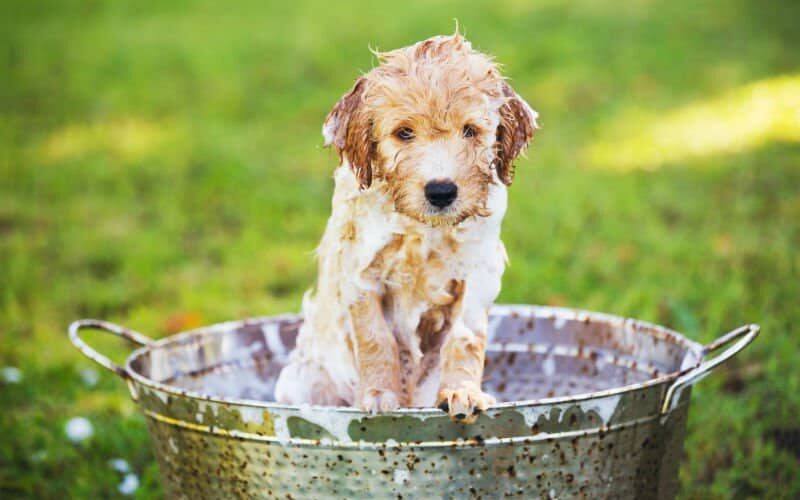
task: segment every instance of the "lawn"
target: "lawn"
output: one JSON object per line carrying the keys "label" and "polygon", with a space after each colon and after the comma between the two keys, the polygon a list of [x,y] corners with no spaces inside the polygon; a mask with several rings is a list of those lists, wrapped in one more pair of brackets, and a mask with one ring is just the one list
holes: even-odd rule
{"label": "lawn", "polygon": [[[12,1],[0,4],[0,365],[0,388],[0,498],[105,498],[117,496],[122,477],[107,461],[123,457],[140,480],[135,498],[159,497],[161,489],[143,418],[130,401],[123,383],[82,357],[66,340],[66,324],[82,316],[107,319],[159,337],[193,326],[237,318],[298,310],[301,295],[315,280],[311,251],[322,232],[329,208],[336,154],[321,147],[320,125],[326,113],[357,75],[375,63],[367,47],[395,48],[438,33],[452,33],[455,17],[475,46],[496,55],[517,91],[539,111],[543,126],[526,158],[519,161],[503,235],[511,260],[499,301],[563,305],[630,316],[670,326],[703,343],[748,321],[762,324],[762,333],[753,346],[695,387],[681,478],[683,498],[799,498],[800,490],[800,174],[800,3],[794,1],[704,0],[430,2],[415,0],[378,6],[373,2],[188,2]],[[64,434],[67,420],[81,416],[92,422],[94,436],[75,445]],[[91,342],[121,361],[131,346],[97,335]]]}

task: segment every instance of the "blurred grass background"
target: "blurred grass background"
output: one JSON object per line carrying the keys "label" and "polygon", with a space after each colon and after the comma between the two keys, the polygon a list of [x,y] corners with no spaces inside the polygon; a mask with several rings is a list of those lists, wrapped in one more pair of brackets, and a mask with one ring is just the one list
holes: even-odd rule
{"label": "blurred grass background", "polygon": [[[111,457],[125,457],[142,480],[136,498],[160,496],[157,474],[144,424],[119,380],[103,371],[96,386],[82,380],[89,363],[66,341],[66,324],[83,316],[112,320],[158,337],[186,328],[228,319],[298,310],[301,294],[315,279],[312,251],[322,232],[329,209],[335,153],[321,148],[320,124],[328,110],[359,73],[374,64],[367,45],[387,50],[453,30],[455,16],[475,46],[498,56],[517,91],[540,112],[543,128],[517,171],[503,234],[512,261],[499,301],[563,305],[627,315],[668,325],[703,343],[748,321],[762,324],[762,336],[742,354],[696,387],[681,475],[684,498],[796,498],[800,496],[800,353],[796,328],[800,320],[800,4],[794,1],[704,0],[428,2],[417,0],[396,3],[299,1],[193,2],[12,1],[0,5],[0,367],[18,367],[23,378],[0,380],[0,498],[106,498],[116,496],[120,477],[106,465]],[[75,415],[88,418],[96,430],[92,439],[74,445],[65,438],[64,423]],[[97,336],[91,341],[121,361],[131,347]]]}

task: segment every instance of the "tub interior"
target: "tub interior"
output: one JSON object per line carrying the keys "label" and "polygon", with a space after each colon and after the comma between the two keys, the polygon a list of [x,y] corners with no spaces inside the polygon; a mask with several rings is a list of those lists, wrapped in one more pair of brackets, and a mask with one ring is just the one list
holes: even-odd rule
{"label": "tub interior", "polygon": [[[700,346],[665,328],[634,320],[609,315],[558,308],[531,306],[496,306],[490,315],[489,336],[483,387],[501,402],[508,402],[585,394],[636,384],[693,366],[701,360]],[[150,348],[140,351],[129,360],[129,368],[144,377],[160,383],[214,397],[272,402],[275,382],[294,344],[301,319],[296,316],[260,318],[217,325],[167,338]]]}

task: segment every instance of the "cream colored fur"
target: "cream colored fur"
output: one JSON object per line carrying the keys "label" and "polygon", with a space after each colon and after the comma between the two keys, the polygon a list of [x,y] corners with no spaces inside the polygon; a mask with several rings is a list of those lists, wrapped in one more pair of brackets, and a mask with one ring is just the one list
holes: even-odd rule
{"label": "cream colored fur", "polygon": [[[276,387],[276,400],[290,404],[352,405],[373,412],[441,403],[457,420],[471,421],[494,400],[480,390],[488,310],[499,292],[507,254],[499,237],[512,172],[510,162],[528,144],[537,114],[508,87],[489,58],[473,50],[459,34],[449,37],[437,37],[398,51],[380,54],[383,64],[360,79],[330,114],[322,131],[327,144],[334,144],[342,155],[342,164],[336,169],[332,211],[317,252],[319,269],[316,291],[307,293],[303,305],[304,322],[288,364],[281,374]],[[425,201],[424,184],[438,179],[455,179],[460,195],[452,207],[440,210]],[[414,138],[408,142],[397,138],[398,126],[414,130]],[[475,127],[475,136],[468,135],[466,126]],[[433,78],[439,86],[430,87]]]}

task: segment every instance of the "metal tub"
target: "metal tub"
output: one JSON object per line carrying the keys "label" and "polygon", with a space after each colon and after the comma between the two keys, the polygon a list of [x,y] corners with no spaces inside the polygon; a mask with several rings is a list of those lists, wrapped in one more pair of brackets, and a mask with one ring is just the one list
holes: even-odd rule
{"label": "metal tub", "polygon": [[[267,317],[224,323],[187,332],[156,341],[119,326],[96,320],[80,320],[69,326],[70,340],[86,355],[123,378],[148,421],[166,493],[171,498],[361,498],[493,498],[509,496],[555,498],[674,498],[678,488],[678,473],[692,384],[749,344],[760,331],[757,325],[742,326],[705,347],[663,327],[617,316],[560,308],[529,306],[497,306],[492,309],[484,385],[499,401],[470,426],[451,422],[445,413],[435,408],[405,409],[375,416],[350,408],[288,406],[271,403],[275,379],[293,345],[301,319],[296,316]],[[79,336],[80,329],[102,329],[142,345],[121,368],[88,346]],[[711,359],[705,357],[729,344],[728,348]]]}

